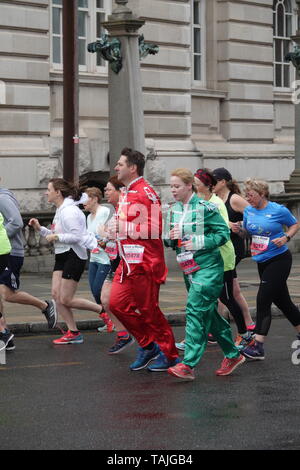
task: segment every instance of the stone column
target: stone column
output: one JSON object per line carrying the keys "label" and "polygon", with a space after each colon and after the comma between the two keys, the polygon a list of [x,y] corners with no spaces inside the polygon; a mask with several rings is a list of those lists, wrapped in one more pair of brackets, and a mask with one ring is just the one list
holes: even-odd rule
{"label": "stone column", "polygon": [[116,38],[120,40],[121,45],[122,67],[118,74],[109,67],[109,116],[110,170],[114,175],[114,167],[120,155],[122,148],[126,146],[133,148],[140,151],[145,154],[145,140],[144,121],[143,102],[138,40],[139,35],[138,30],[144,25],[144,21],[134,16],[132,11],[126,5],[128,0],[116,0],[117,6],[103,25],[107,30],[111,39]]}
{"label": "stone column", "polygon": [[[285,185],[285,189],[287,193],[300,193],[300,112],[299,93],[297,99],[294,103],[295,107],[295,168],[290,177],[290,179]],[[299,90],[300,78],[300,23],[298,26],[295,36],[291,36],[296,45],[294,51],[286,56],[286,59],[291,61],[295,67],[296,71],[296,75],[297,87]],[[298,9],[298,15],[300,15],[300,0],[296,0]]]}

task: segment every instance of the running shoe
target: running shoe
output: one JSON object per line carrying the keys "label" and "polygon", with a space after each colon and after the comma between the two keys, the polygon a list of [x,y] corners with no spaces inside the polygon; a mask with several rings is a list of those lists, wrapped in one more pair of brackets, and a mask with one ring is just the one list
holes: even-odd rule
{"label": "running shoe", "polygon": [[175,343],[176,348],[181,351],[184,351],[185,349],[185,340],[180,341],[182,342]]}
{"label": "running shoe", "polygon": [[167,371],[169,368],[174,366],[180,362],[180,360],[178,357],[172,360],[168,359],[163,352],[160,352],[158,358],[153,361],[150,364],[147,368],[149,371],[154,372]]}
{"label": "running shoe", "polygon": [[97,330],[98,332],[103,333],[111,333],[115,331],[115,326],[111,320],[109,321],[112,322],[108,325],[105,325],[101,327],[98,327]]}
{"label": "running shoe", "polygon": [[237,358],[230,359],[225,357],[223,360],[219,369],[215,371],[216,375],[221,376],[225,376],[229,375],[240,365],[245,362],[245,358],[244,356],[240,354]]}
{"label": "running shoe", "polygon": [[174,366],[169,368],[168,371],[169,374],[178,378],[186,380],[194,380],[195,378],[194,370],[190,367],[187,365],[183,363],[179,363]]}
{"label": "running shoe", "polygon": [[254,344],[248,346],[244,348],[241,352],[244,356],[252,360],[263,360],[265,359],[263,343],[262,343],[255,341]]}
{"label": "running shoe", "polygon": [[159,346],[155,343],[154,342],[154,346],[150,349],[145,349],[141,347],[138,348],[136,360],[129,366],[132,371],[136,371],[147,367],[150,362],[155,359],[159,356],[160,350]]}
{"label": "running shoe", "polygon": [[7,344],[6,347],[6,351],[12,351],[16,349],[16,347],[12,338]]}
{"label": "running shoe", "polygon": [[237,335],[236,339],[235,340],[235,346],[240,350],[244,349],[244,348],[253,344],[254,344],[255,340],[255,336],[254,334],[250,334],[250,335],[248,338],[244,337],[241,335]]}
{"label": "running shoe", "polygon": [[44,301],[48,304],[47,305],[46,309],[42,310],[42,312],[45,316],[47,320],[49,329],[53,329],[56,325],[57,321],[57,315],[56,304],[54,300],[53,299],[48,301],[46,300]]}
{"label": "running shoe", "polygon": [[74,333],[69,330],[62,336],[62,337],[55,340],[53,340],[53,344],[57,345],[74,344],[79,344],[83,343],[83,337],[79,331],[75,333]]}
{"label": "running shoe", "polygon": [[5,350],[7,346],[10,340],[11,341],[13,339],[14,335],[7,329],[6,328],[4,332],[0,332],[0,351]]}
{"label": "running shoe", "polygon": [[208,344],[215,345],[213,344],[217,344],[217,341],[216,340],[210,332],[208,335]]}
{"label": "running shoe", "polygon": [[105,332],[110,333],[114,331],[115,330],[115,326],[112,321],[109,317],[107,313],[103,312],[104,313],[99,314],[99,316],[103,321],[105,323],[104,326],[100,327],[98,327],[98,332]]}
{"label": "running shoe", "polygon": [[134,338],[129,335],[127,336],[129,337],[119,337],[118,335],[115,344],[108,350],[108,354],[117,354],[124,350],[127,347],[131,345],[135,342]]}

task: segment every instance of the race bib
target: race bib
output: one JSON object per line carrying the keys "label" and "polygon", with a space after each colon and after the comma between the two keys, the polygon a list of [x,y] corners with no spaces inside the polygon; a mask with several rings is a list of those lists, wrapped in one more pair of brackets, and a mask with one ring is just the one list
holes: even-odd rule
{"label": "race bib", "polygon": [[262,236],[254,235],[253,237],[252,235],[252,240],[250,248],[251,250],[251,255],[254,256],[262,253],[266,251],[268,247],[270,238]]}
{"label": "race bib", "polygon": [[189,251],[187,251],[177,255],[177,261],[184,274],[187,275],[197,271],[201,268],[200,267],[196,262],[193,257],[193,253]]}
{"label": "race bib", "polygon": [[108,255],[110,259],[110,260],[114,260],[117,258],[118,252],[117,243],[112,241],[108,241],[105,248],[105,251]]}
{"label": "race bib", "polygon": [[139,264],[143,262],[144,246],[138,245],[123,245],[126,261],[130,264]]}

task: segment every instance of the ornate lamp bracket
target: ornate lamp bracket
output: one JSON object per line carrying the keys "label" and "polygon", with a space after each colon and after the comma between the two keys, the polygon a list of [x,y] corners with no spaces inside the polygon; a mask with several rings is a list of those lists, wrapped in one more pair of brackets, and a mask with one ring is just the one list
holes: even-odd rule
{"label": "ornate lamp bracket", "polygon": [[158,53],[159,51],[159,46],[154,44],[149,43],[145,43],[144,36],[145,35],[140,35],[138,40],[139,46],[139,51],[140,59],[146,58],[145,57],[149,54],[154,55]]}
{"label": "ornate lamp bracket", "polygon": [[107,34],[102,34],[99,40],[95,42],[88,44],[88,52],[92,53],[99,52],[101,56],[104,60],[108,61],[112,70],[113,70],[117,75],[122,68],[121,41],[117,38],[114,38],[110,41]]}
{"label": "ornate lamp bracket", "polygon": [[[113,38],[111,41],[105,33],[101,35],[100,39],[95,42],[88,44],[88,52],[93,53],[100,52],[101,57],[105,60],[109,62],[111,68],[117,75],[122,68],[122,64],[121,43],[118,38]],[[139,48],[139,55],[141,60],[150,54],[153,55],[157,54],[159,50],[159,46],[149,43],[145,43],[144,36],[140,35],[138,40]]]}
{"label": "ornate lamp bracket", "polygon": [[295,44],[293,52],[289,52],[285,57],[285,60],[292,63],[296,69],[299,74],[300,72],[300,48],[297,44],[296,46]]}

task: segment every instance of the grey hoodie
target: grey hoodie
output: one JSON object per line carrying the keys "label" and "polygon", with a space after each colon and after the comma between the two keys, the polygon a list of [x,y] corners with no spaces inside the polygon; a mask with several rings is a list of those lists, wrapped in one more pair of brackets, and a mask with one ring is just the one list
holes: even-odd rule
{"label": "grey hoodie", "polygon": [[23,225],[23,221],[20,212],[19,208],[19,204],[12,192],[7,189],[0,188],[0,211],[4,218],[4,224],[6,231],[12,246],[11,255],[13,256],[24,257],[24,241],[22,231]]}

